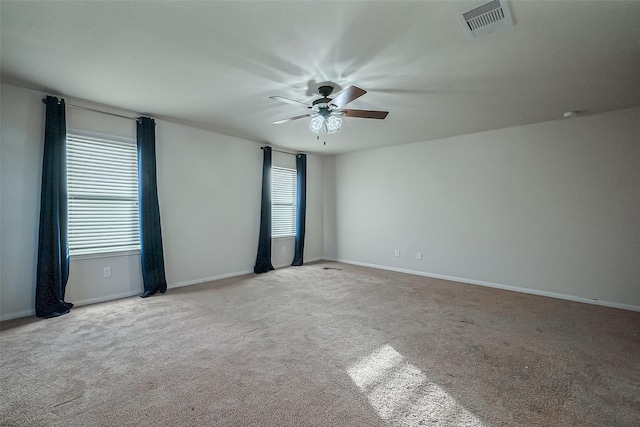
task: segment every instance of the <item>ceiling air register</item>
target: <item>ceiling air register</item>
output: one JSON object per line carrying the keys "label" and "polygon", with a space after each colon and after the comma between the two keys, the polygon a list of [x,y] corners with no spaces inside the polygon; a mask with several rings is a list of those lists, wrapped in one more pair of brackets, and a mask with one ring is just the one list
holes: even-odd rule
{"label": "ceiling air register", "polygon": [[469,37],[474,38],[490,33],[502,28],[513,26],[513,22],[509,8],[506,0],[494,0],[480,5],[479,5],[470,10],[458,14],[458,17]]}

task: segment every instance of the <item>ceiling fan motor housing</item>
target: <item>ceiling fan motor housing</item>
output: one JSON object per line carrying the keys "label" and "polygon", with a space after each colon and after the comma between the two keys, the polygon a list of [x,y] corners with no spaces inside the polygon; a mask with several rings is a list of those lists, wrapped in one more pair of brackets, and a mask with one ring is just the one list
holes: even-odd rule
{"label": "ceiling fan motor housing", "polygon": [[314,100],[311,105],[315,106],[318,105],[320,111],[327,109],[327,105],[332,99],[328,97],[332,92],[334,88],[331,86],[322,86],[318,88],[318,92],[324,97]]}
{"label": "ceiling fan motor housing", "polygon": [[327,104],[333,99],[326,97],[322,98],[320,98],[313,101],[312,104],[314,106],[318,104]]}
{"label": "ceiling fan motor housing", "polygon": [[313,101],[312,104],[314,108],[318,113],[318,114],[326,119],[331,115],[331,110],[328,105],[332,99],[328,97],[332,92],[334,88],[331,86],[326,85],[318,88],[318,91],[322,97]]}
{"label": "ceiling fan motor housing", "polygon": [[326,98],[333,92],[334,88],[333,86],[326,85],[324,86],[320,86],[318,89],[319,94]]}

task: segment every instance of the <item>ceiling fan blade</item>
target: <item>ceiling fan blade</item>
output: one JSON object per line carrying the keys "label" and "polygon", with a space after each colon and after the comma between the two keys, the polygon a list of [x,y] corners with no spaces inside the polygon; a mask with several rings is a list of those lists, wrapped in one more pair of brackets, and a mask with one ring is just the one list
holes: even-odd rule
{"label": "ceiling fan blade", "polygon": [[306,108],[311,109],[311,106],[308,105],[304,103],[286,98],[279,96],[271,96],[268,98],[290,104],[302,106]]}
{"label": "ceiling fan blade", "polygon": [[328,103],[328,106],[333,106],[336,108],[341,108],[347,104],[367,93],[366,91],[362,89],[355,86],[351,86],[339,93],[333,100]]}
{"label": "ceiling fan blade", "polygon": [[280,124],[291,121],[313,116],[313,114],[303,114],[305,115],[301,115],[284,119],[278,120],[273,122],[273,124]]}
{"label": "ceiling fan blade", "polygon": [[385,111],[360,110],[346,109],[344,110],[340,110],[341,113],[344,113],[343,116],[344,117],[371,118],[372,119],[385,119],[389,112]]}

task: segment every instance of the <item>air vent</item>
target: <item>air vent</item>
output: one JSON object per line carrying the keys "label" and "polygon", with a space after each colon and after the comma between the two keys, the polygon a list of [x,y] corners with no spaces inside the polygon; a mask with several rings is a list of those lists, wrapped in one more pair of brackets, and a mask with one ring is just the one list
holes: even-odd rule
{"label": "air vent", "polygon": [[506,0],[494,0],[480,5],[479,5],[470,10],[460,13],[458,16],[466,32],[470,38],[476,38],[482,35],[490,33],[499,29],[512,26],[513,23],[509,8]]}

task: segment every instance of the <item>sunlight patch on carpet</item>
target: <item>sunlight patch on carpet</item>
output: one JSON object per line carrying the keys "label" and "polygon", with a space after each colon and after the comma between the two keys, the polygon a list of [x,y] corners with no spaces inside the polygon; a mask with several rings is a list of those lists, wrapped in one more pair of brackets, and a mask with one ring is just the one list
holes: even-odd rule
{"label": "sunlight patch on carpet", "polygon": [[484,427],[483,423],[475,416],[458,403],[455,399],[435,383],[429,381],[425,374],[417,367],[407,362],[404,357],[389,345],[385,345],[351,366],[347,371],[352,380],[367,397],[370,404],[381,418],[393,425],[412,426],[428,425],[435,422],[450,426],[471,426]]}

